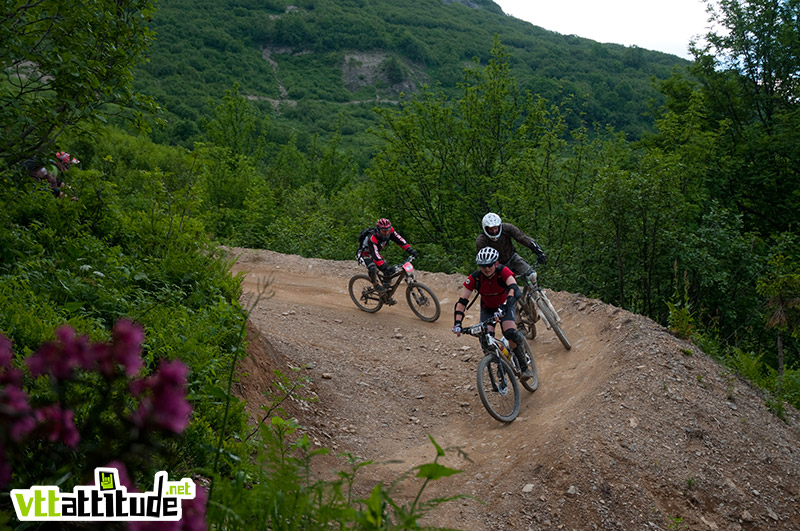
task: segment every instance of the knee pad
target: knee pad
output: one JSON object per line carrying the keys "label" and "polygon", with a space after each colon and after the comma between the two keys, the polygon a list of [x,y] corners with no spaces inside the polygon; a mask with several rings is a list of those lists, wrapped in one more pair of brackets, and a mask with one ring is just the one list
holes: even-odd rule
{"label": "knee pad", "polygon": [[503,331],[503,335],[506,339],[515,343],[519,345],[523,340],[523,338],[519,331],[515,328],[511,328],[513,329],[508,329]]}

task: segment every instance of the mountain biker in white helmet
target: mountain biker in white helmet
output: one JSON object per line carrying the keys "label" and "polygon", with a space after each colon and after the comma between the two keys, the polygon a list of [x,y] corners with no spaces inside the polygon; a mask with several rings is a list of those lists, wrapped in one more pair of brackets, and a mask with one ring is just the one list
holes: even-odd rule
{"label": "mountain biker in white helmet", "polygon": [[525,281],[525,276],[531,269],[530,265],[516,252],[513,241],[515,240],[533,251],[537,256],[538,263],[544,264],[547,258],[540,246],[529,236],[513,224],[503,222],[498,214],[491,212],[485,215],[482,220],[483,233],[476,238],[476,251],[489,246],[499,251],[499,262],[510,268],[516,276]]}
{"label": "mountain biker in white helmet", "polygon": [[[499,255],[498,251],[491,247],[485,247],[478,252],[476,259],[479,269],[468,276],[464,282],[460,297],[454,306],[454,326],[452,330],[456,335],[461,335],[461,327],[470,294],[476,290],[481,297],[480,321],[484,321],[494,315],[500,320],[503,335],[507,340],[519,362],[520,367],[526,368],[520,377],[524,379],[532,378],[533,374],[527,364],[521,344],[524,339],[516,328],[515,317],[515,302],[521,293],[511,269],[498,263]],[[494,326],[490,326],[490,332],[494,332]]]}

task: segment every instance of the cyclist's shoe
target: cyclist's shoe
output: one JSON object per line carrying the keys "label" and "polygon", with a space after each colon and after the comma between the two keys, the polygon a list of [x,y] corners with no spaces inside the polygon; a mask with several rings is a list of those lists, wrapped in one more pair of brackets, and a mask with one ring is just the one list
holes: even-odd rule
{"label": "cyclist's shoe", "polygon": [[382,295],[387,292],[389,288],[381,284],[375,284],[375,288],[378,293]]}
{"label": "cyclist's shoe", "polygon": [[390,306],[396,304],[397,302],[397,300],[393,298],[388,298],[385,303]]}
{"label": "cyclist's shoe", "polygon": [[523,380],[531,379],[533,378],[533,374],[529,367],[526,367],[524,371],[520,374],[520,379]]}

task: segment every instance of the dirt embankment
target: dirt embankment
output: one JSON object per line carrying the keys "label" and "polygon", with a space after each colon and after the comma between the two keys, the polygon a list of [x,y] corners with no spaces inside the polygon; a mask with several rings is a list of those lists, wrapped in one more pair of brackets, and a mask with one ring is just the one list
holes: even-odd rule
{"label": "dirt embankment", "polygon": [[[797,411],[790,409],[787,423],[768,412],[760,393],[704,355],[692,344],[678,339],[650,320],[579,295],[548,291],[573,347],[569,352],[540,322],[536,339],[531,342],[540,375],[540,387],[533,395],[523,391],[520,416],[508,426],[494,421],[483,409],[475,388],[475,369],[482,354],[475,338],[450,333],[452,311],[463,277],[421,272],[416,277],[439,295],[443,316],[433,324],[416,319],[401,297],[399,303],[371,315],[358,310],[347,295],[347,281],[361,269],[355,263],[308,259],[261,250],[231,249],[239,258],[232,271],[244,273],[244,299],[253,300],[261,282],[269,281],[269,297],[262,297],[251,314],[250,356],[243,363],[240,391],[256,416],[274,368],[299,367],[314,380],[311,391],[320,401],[293,410],[319,445],[384,463],[365,468],[365,494],[376,480],[393,481],[401,472],[434,459],[429,434],[443,447],[461,447],[472,461],[448,453],[444,463],[463,472],[436,482],[425,492],[431,497],[470,493],[484,502],[462,500],[446,504],[427,516],[425,524],[472,530],[604,529],[778,530],[800,529],[800,436]],[[410,481],[395,492],[396,500],[409,500],[420,485]],[[478,312],[470,310],[465,322],[474,322]],[[546,269],[539,278],[546,287]]]}

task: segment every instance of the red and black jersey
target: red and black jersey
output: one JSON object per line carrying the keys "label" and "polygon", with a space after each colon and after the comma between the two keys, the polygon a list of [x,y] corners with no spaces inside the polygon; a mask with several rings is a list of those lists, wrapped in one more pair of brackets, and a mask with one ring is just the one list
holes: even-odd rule
{"label": "red and black jersey", "polygon": [[393,241],[407,252],[411,245],[398,233],[391,227],[388,238],[381,238],[378,233],[371,235],[369,239],[369,246],[363,251],[362,256],[369,258],[374,262],[376,266],[380,267],[385,263],[385,259],[381,256],[381,251],[388,245],[389,241]]}
{"label": "red and black jersey", "polygon": [[468,290],[473,291],[477,288],[481,298],[481,307],[496,309],[506,301],[508,289],[508,279],[514,276],[510,268],[498,264],[495,274],[490,277],[485,276],[480,270],[469,275],[463,284]]}

